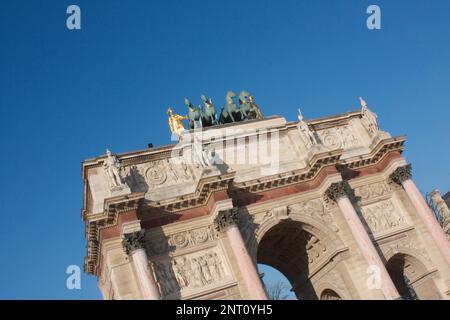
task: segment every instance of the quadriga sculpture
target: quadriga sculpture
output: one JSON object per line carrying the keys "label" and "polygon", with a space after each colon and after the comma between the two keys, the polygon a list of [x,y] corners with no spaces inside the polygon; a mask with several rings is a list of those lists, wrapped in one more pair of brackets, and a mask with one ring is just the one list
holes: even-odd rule
{"label": "quadriga sculpture", "polygon": [[263,116],[258,106],[257,106],[249,92],[244,90],[239,94],[239,108],[236,104],[236,96],[234,92],[228,91],[226,95],[226,103],[225,107],[222,107],[220,113],[216,115],[216,110],[211,98],[207,98],[205,95],[201,95],[201,100],[203,101],[204,107],[199,105],[196,109],[189,99],[185,98],[184,102],[188,109],[188,114],[185,116],[174,114],[171,108],[168,109],[169,121],[170,130],[179,137],[182,133],[184,131],[183,120],[188,119],[189,121],[189,129],[195,129],[196,126],[207,127],[216,125],[236,122],[251,119],[263,119]]}

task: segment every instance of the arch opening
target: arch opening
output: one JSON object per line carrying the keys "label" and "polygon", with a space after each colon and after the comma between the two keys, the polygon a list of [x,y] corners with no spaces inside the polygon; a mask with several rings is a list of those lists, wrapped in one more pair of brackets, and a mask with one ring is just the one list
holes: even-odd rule
{"label": "arch opening", "polygon": [[389,259],[386,265],[386,268],[390,276],[402,299],[409,300],[429,300],[440,299],[440,295],[433,280],[429,275],[425,266],[420,260],[410,255],[401,253],[397,253]]}
{"label": "arch opening", "polygon": [[284,275],[289,282],[296,297],[300,300],[318,300],[319,298],[310,279],[311,273],[311,266],[320,261],[327,252],[327,248],[321,239],[301,222],[289,220],[284,220],[274,226],[265,233],[258,245],[257,250],[257,263],[267,265],[277,270]]}
{"label": "arch opening", "polygon": [[259,264],[258,267],[259,271],[264,275],[262,279],[268,296],[270,300],[295,300],[297,299],[295,295],[292,290],[292,285],[286,277],[278,270],[268,265],[263,264]]}

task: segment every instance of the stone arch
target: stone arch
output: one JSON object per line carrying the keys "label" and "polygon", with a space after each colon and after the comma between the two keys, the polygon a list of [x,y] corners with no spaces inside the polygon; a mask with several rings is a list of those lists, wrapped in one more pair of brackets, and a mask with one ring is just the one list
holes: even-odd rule
{"label": "stone arch", "polygon": [[241,232],[243,232],[250,255],[255,262],[257,257],[257,247],[266,233],[275,226],[284,221],[300,222],[312,230],[319,237],[325,239],[337,249],[343,249],[345,246],[335,229],[330,228],[325,222],[315,219],[309,215],[299,212],[293,212],[289,213],[289,208],[282,208],[285,210],[280,210],[280,208],[270,210],[276,212],[271,214],[265,219],[261,223],[257,224],[247,221],[243,224],[247,226],[241,226]]}
{"label": "stone arch", "polygon": [[255,262],[268,265],[280,271],[290,282],[297,297],[301,299],[319,299],[320,292],[312,283],[310,277],[326,265],[336,262],[335,257],[346,249],[343,243],[337,234],[322,222],[302,213],[296,212],[291,213],[275,210],[276,214],[271,215],[260,223],[254,231],[254,236],[247,241],[250,253]]}
{"label": "stone arch", "polygon": [[431,261],[428,256],[424,253],[416,246],[414,242],[411,242],[406,245],[400,243],[393,246],[388,250],[383,253],[385,260],[388,261],[395,255],[400,254],[406,255],[417,260],[417,262],[421,264],[427,270],[432,270],[434,266],[432,265]]}
{"label": "stone arch", "polygon": [[426,259],[416,250],[408,248],[397,248],[390,249],[385,255],[386,263],[386,268],[393,282],[402,298],[408,300],[431,300],[440,299],[441,297],[433,279],[434,272],[431,268],[430,262]]}

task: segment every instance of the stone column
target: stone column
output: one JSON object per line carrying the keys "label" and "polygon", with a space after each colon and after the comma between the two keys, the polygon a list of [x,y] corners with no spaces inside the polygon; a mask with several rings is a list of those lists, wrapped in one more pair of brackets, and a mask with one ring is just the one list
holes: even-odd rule
{"label": "stone column", "polygon": [[401,298],[381,259],[366,230],[352,204],[347,194],[349,187],[345,182],[332,183],[326,192],[326,196],[337,203],[354,237],[361,252],[369,266],[376,266],[380,273],[380,281],[381,279],[380,287],[386,299],[391,300]]}
{"label": "stone column", "polygon": [[145,230],[142,230],[124,234],[123,242],[122,243],[127,255],[131,257],[138,279],[139,286],[144,300],[160,300],[161,297],[158,286],[153,275],[147,256],[145,249],[145,238],[144,240]]}
{"label": "stone column", "polygon": [[430,233],[436,245],[448,264],[450,265],[450,242],[433,213],[426,202],[419,190],[411,178],[412,178],[411,169],[411,165],[405,165],[407,166],[399,167],[391,174],[390,179],[395,183],[402,186],[407,194],[412,203],[415,208],[418,215]]}
{"label": "stone column", "polygon": [[251,299],[254,300],[268,300],[268,298],[262,282],[259,276],[257,269],[252,260],[249,254],[241,234],[237,226],[237,208],[234,208],[220,211],[219,212],[215,220],[217,230],[224,232],[235,257],[237,263]]}

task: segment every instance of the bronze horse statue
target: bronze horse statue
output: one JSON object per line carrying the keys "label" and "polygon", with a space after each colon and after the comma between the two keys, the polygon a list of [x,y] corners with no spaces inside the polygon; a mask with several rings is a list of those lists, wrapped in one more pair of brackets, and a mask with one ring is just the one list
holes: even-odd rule
{"label": "bronze horse statue", "polygon": [[195,109],[195,108],[191,102],[186,97],[185,100],[185,104],[188,108],[189,110],[188,115],[189,123],[189,127],[190,129],[194,129],[195,127],[195,123],[201,121],[201,107],[200,107],[197,109]]}
{"label": "bronze horse statue", "polygon": [[216,111],[211,99],[210,98],[208,99],[205,95],[201,95],[201,98],[203,102],[205,107],[202,111],[202,114],[201,112],[203,126],[208,126],[217,125],[218,123],[217,119],[216,118]]}
{"label": "bronze horse statue", "polygon": [[245,90],[240,93],[239,98],[240,109],[243,114],[245,114],[246,119],[252,120],[253,119],[260,119],[264,118],[259,108],[254,101],[253,97]]}
{"label": "bronze horse statue", "polygon": [[236,105],[235,99],[236,97],[235,93],[229,90],[226,96],[226,107],[222,109],[219,120],[219,123],[228,123],[232,122],[241,121],[245,119],[245,114],[242,109],[238,109]]}
{"label": "bronze horse statue", "polygon": [[239,96],[239,105],[240,105],[239,109],[241,113],[244,117],[245,119],[249,119],[249,113],[251,110],[252,109],[251,106],[249,99],[250,94],[246,91],[245,90],[241,92]]}

